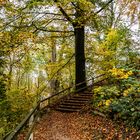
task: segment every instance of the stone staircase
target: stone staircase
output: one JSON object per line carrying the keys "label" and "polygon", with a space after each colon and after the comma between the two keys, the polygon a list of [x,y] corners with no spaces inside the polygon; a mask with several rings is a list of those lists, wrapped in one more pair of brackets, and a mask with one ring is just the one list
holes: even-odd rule
{"label": "stone staircase", "polygon": [[55,110],[63,112],[77,112],[81,110],[85,104],[89,103],[91,100],[93,93],[89,92],[84,92],[80,93],[74,94],[70,96],[69,97],[62,100],[59,104],[55,106]]}
{"label": "stone staircase", "polygon": [[[94,82],[96,83],[89,85],[91,86],[88,86],[87,90],[82,92],[71,94],[69,95],[71,96],[67,95],[63,98],[59,100],[58,101],[56,104],[52,105],[52,109],[54,109],[58,111],[65,112],[77,112],[81,110],[86,104],[90,103],[91,100],[93,96],[93,95],[92,91],[91,93],[93,86],[101,86],[106,84],[106,79],[108,78],[106,78],[101,80]],[[100,77],[102,76],[97,76]]]}

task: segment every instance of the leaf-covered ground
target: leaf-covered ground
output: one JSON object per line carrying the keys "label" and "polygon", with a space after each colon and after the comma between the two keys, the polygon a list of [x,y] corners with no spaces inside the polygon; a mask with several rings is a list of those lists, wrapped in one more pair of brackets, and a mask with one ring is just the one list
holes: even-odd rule
{"label": "leaf-covered ground", "polygon": [[115,121],[113,121],[107,118],[99,116],[94,116],[87,112],[85,113],[64,113],[55,111],[51,111],[50,113],[43,115],[41,119],[37,125],[36,126],[34,134],[34,140],[140,140],[140,136],[136,135],[136,134],[135,130],[130,130],[121,124],[115,123]]}

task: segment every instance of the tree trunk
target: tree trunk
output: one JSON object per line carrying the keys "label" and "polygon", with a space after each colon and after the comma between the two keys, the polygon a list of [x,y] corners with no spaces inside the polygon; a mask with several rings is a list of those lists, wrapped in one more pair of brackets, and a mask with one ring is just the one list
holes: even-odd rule
{"label": "tree trunk", "polygon": [[[58,92],[59,90],[59,82],[57,78],[58,77],[54,78],[50,81],[51,91],[51,93],[52,95]],[[51,61],[54,65],[55,64],[57,60],[56,55],[57,52],[56,47],[56,40],[52,39],[51,42],[52,40],[51,44],[52,46],[51,45],[52,48],[51,57]]]}
{"label": "tree trunk", "polygon": [[76,69],[75,73],[75,77],[76,91],[86,90],[82,88],[85,88],[86,86],[86,77],[85,62],[85,53],[84,48],[85,44],[84,46],[85,42],[85,35],[84,26],[82,26],[76,27],[78,26],[74,27],[75,37],[75,71]]}
{"label": "tree trunk", "polygon": [[11,63],[9,67],[8,80],[7,89],[10,90],[12,85],[12,78],[13,66]]}

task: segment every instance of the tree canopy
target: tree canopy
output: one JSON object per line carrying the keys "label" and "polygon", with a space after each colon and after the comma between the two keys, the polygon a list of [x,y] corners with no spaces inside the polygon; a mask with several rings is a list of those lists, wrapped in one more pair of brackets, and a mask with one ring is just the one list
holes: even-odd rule
{"label": "tree canopy", "polygon": [[[127,106],[124,101],[131,101],[135,107],[129,106],[131,108],[135,108],[139,110],[139,101],[135,97],[139,96],[139,86],[140,40],[139,34],[140,32],[140,0],[56,0],[0,0],[0,112],[2,112],[0,116],[0,137],[4,135],[15,127],[32,107],[40,100],[63,89],[75,84],[76,86],[74,90],[80,90],[86,87],[88,79],[100,74],[107,74],[113,81],[109,81],[111,89],[107,91],[107,87],[97,87],[94,89],[95,95],[95,105],[98,106],[106,105],[105,109],[110,106],[113,111],[119,112],[119,108],[121,105]],[[139,116],[138,111],[134,112],[133,109],[129,113],[134,113],[136,120]],[[129,118],[130,121],[136,126],[140,126],[139,121],[135,122]],[[126,117],[127,113],[122,109],[122,114]],[[113,89],[114,90],[120,95],[114,95]],[[128,94],[133,92],[133,95],[129,98]],[[106,93],[103,98],[100,93]]]}

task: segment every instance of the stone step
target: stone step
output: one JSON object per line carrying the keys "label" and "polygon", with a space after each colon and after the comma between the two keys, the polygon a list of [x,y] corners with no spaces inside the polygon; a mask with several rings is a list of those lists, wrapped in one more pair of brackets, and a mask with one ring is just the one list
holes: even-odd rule
{"label": "stone step", "polygon": [[93,92],[92,94],[83,93],[80,93],[79,96],[93,96]]}
{"label": "stone step", "polygon": [[89,101],[91,99],[87,98],[83,98],[77,97],[73,97],[68,100],[72,100],[83,101]]}
{"label": "stone step", "polygon": [[91,99],[93,95],[93,93],[87,92],[82,92],[80,93],[71,95],[71,96],[65,99],[61,102],[59,102],[61,103],[57,105],[59,106],[56,106],[55,110],[63,112],[73,112],[80,111],[84,105],[88,103]]}
{"label": "stone step", "polygon": [[81,109],[82,106],[77,106],[71,105],[73,106],[69,105],[59,105],[59,108],[64,108],[77,109]]}
{"label": "stone step", "polygon": [[80,106],[84,104],[82,103],[75,102],[77,103],[73,102],[62,102],[61,105],[67,105],[76,106]]}
{"label": "stone step", "polygon": [[[83,97],[88,98],[92,98],[92,95],[80,95],[76,97],[82,97],[85,98]],[[74,97],[75,97],[75,96],[74,95]]]}
{"label": "stone step", "polygon": [[66,103],[80,103],[78,104],[82,103],[86,103],[90,101],[88,100],[83,100],[85,101],[81,100],[71,99],[63,101]]}
{"label": "stone step", "polygon": [[86,91],[88,92],[84,91],[86,92],[82,92],[78,94],[93,94],[93,92]]}
{"label": "stone step", "polygon": [[73,98],[80,98],[87,99],[91,99],[91,96],[73,96]]}
{"label": "stone step", "polygon": [[79,96],[80,95],[84,95],[89,96],[94,94],[92,93],[93,94],[89,93],[78,93],[80,94],[75,94],[72,96],[76,95]]}
{"label": "stone step", "polygon": [[60,107],[56,108],[57,111],[66,112],[76,112],[80,111],[80,109],[76,109],[64,108],[58,108]]}

